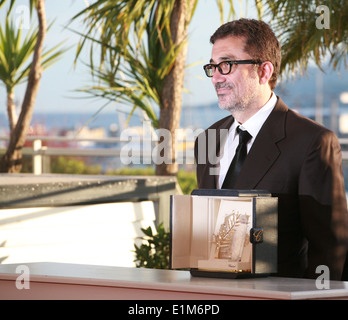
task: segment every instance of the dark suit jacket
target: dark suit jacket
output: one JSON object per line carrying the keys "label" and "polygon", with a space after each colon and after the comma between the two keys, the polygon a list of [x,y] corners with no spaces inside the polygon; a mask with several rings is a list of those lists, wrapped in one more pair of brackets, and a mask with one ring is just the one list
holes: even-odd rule
{"label": "dark suit jacket", "polygon": [[[331,280],[340,280],[347,249],[348,237],[348,216],[347,205],[342,168],[340,145],[337,138],[331,131],[309,119],[304,117],[289,109],[279,97],[276,106],[262,127],[249,152],[239,177],[236,183],[235,189],[252,189],[267,190],[279,198],[278,217],[278,276],[317,278],[316,269],[318,265],[325,265],[329,267]],[[202,143],[209,133],[208,129],[197,138],[195,145],[195,155],[197,166],[197,180],[199,188],[215,189],[217,176],[210,174],[210,169],[215,167],[211,160],[214,154],[218,155],[220,148],[220,130],[229,128],[234,120],[232,116],[228,116],[212,125],[209,129],[216,129],[216,145],[209,143]]]}

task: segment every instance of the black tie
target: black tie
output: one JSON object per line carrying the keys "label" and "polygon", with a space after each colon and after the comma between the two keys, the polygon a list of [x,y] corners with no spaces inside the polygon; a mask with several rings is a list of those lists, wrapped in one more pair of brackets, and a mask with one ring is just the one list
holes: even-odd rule
{"label": "black tie", "polygon": [[222,187],[222,189],[233,189],[242,168],[242,167],[247,155],[247,145],[248,141],[253,137],[245,130],[241,130],[239,126],[238,126],[236,130],[239,135],[239,143],[236,149],[236,152],[225,178]]}

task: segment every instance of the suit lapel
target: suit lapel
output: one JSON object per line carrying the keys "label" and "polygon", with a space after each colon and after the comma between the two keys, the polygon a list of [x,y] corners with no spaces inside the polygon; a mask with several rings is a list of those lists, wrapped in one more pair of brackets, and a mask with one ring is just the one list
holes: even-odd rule
{"label": "suit lapel", "polygon": [[279,156],[280,152],[276,143],[285,138],[285,121],[288,108],[279,97],[278,101],[274,109],[260,130],[249,152],[235,186],[236,189],[255,189],[257,185],[267,172]]}

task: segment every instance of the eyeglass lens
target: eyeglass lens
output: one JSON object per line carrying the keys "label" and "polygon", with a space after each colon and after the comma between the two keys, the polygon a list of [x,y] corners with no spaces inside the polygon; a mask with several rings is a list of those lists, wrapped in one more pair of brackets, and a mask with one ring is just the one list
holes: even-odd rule
{"label": "eyeglass lens", "polygon": [[205,67],[205,71],[207,76],[212,77],[215,72],[216,68],[218,68],[219,72],[224,75],[230,73],[232,68],[233,64],[224,61],[216,65],[214,65],[210,64]]}

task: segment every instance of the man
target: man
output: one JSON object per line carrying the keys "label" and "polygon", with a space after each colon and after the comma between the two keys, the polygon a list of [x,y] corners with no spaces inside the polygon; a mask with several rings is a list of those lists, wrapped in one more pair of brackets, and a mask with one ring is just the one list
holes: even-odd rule
{"label": "man", "polygon": [[[240,19],[222,25],[212,36],[210,40],[213,45],[210,64],[203,66],[207,76],[211,78],[217,93],[220,108],[227,110],[231,115],[215,123],[197,138],[195,145],[198,187],[205,189],[226,188],[267,190],[278,198],[278,276],[317,278],[316,268],[321,264],[329,267],[331,280],[340,280],[347,250],[348,236],[348,215],[343,174],[342,175],[340,145],[336,136],[326,128],[292,111],[274,92],[281,62],[281,49],[278,41],[270,27],[264,22],[251,19]],[[228,170],[235,155],[244,159],[244,163],[239,163],[240,173],[234,179]],[[246,134],[248,138],[244,148],[247,155],[240,156],[239,137]],[[210,132],[215,132],[213,144],[208,136]]]}

